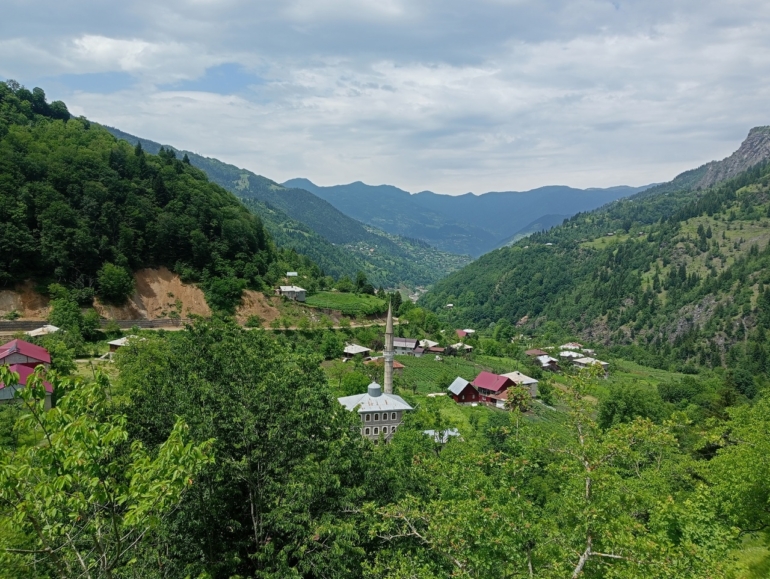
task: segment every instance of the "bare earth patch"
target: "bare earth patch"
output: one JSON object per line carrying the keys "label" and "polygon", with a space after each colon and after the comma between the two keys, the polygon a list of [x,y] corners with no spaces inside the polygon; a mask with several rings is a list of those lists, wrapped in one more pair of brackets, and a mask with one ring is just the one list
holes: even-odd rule
{"label": "bare earth patch", "polygon": [[259,317],[263,326],[280,317],[280,313],[273,301],[281,298],[267,298],[263,293],[251,290],[246,290],[243,292],[242,303],[236,310],[236,317],[239,324],[245,324],[249,317],[253,315]]}
{"label": "bare earth patch", "polygon": [[20,314],[20,319],[25,320],[45,320],[48,314],[48,299],[36,291],[32,282],[28,281],[23,284],[17,286],[12,290],[4,290],[0,291],[0,316],[4,316],[15,310]]}

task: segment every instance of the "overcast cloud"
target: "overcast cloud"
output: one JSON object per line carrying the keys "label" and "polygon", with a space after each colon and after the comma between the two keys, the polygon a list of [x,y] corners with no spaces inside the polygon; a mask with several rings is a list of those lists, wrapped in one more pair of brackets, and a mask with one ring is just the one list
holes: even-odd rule
{"label": "overcast cloud", "polygon": [[109,2],[103,0],[39,1],[5,0],[0,28],[0,76],[45,89],[50,99],[63,99],[73,112],[147,138],[216,157],[280,181],[301,175],[323,185],[361,180],[373,184],[389,183],[412,191],[427,189],[445,193],[523,190],[551,183],[587,187],[666,181],[679,172],[731,154],[752,126],[770,124],[770,3],[760,1],[660,0],[299,0],[280,2],[245,0],[184,0]]}

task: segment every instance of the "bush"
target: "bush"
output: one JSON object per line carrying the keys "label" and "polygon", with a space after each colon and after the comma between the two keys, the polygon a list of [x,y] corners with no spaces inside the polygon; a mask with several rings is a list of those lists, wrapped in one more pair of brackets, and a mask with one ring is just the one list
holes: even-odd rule
{"label": "bush", "polygon": [[250,328],[261,327],[262,325],[262,320],[259,316],[255,315],[250,315],[247,319],[245,326]]}
{"label": "bush", "polygon": [[610,394],[608,398],[602,401],[599,406],[598,419],[599,426],[604,429],[622,423],[629,423],[638,417],[647,418],[655,422],[659,422],[663,419],[665,410],[663,402],[659,394],[655,391],[645,390],[635,386],[628,385],[615,388]]}
{"label": "bush", "polygon": [[212,311],[234,315],[236,307],[240,304],[243,291],[246,286],[246,282],[242,279],[230,277],[212,279],[207,283],[204,291],[206,300]]}
{"label": "bush", "polygon": [[134,291],[134,280],[132,275],[125,269],[110,263],[105,263],[99,271],[97,275],[98,291],[98,295],[103,302],[118,305],[124,304],[127,299]]}
{"label": "bush", "polygon": [[548,382],[543,381],[538,383],[538,395],[541,401],[545,404],[549,406],[553,406],[555,402],[555,396],[554,387]]}

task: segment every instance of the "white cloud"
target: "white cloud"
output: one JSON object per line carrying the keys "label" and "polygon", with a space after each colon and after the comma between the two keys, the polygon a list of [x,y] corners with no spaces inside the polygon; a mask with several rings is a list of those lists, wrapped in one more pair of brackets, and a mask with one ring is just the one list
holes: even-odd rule
{"label": "white cloud", "polygon": [[[766,105],[770,91],[770,54],[766,32],[770,17],[770,5],[748,0],[728,4],[709,0],[638,1],[562,0],[548,3],[532,0],[464,2],[460,0],[297,0],[283,4],[261,1],[170,0],[162,5],[138,0],[92,22],[69,19],[21,30],[0,43],[0,74],[25,80],[78,72],[124,72],[137,78],[137,88],[104,94],[57,89],[75,111],[134,133],[239,164],[278,180],[301,175],[325,184],[357,180],[448,192],[520,189],[553,183],[587,186],[638,184],[671,178],[677,172],[730,153],[751,126],[769,123]],[[208,67],[233,62],[260,76],[240,82],[232,95],[166,89],[176,81],[201,78]]]}

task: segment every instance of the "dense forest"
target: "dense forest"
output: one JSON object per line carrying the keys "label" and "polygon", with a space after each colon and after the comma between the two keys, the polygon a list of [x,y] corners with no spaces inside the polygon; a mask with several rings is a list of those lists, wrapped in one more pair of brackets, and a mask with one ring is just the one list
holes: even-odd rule
{"label": "dense forest", "polygon": [[[201,322],[181,333],[147,335],[117,353],[117,379],[49,377],[60,396],[55,410],[43,412],[40,387],[33,380],[21,393],[21,404],[0,411],[3,451],[0,455],[0,577],[208,577],[495,578],[499,577],[680,578],[728,577],[732,554],[744,535],[770,524],[765,507],[770,490],[766,458],[770,407],[765,399],[752,406],[727,407],[720,422],[693,425],[674,412],[669,420],[628,416],[618,421],[598,421],[589,394],[598,382],[590,373],[575,376],[563,396],[559,423],[526,420],[521,413],[473,409],[477,427],[463,430],[464,438],[440,443],[422,432],[451,426],[442,412],[450,400],[406,395],[416,407],[390,445],[375,445],[359,436],[356,416],[340,407],[319,363],[314,344],[298,336],[274,336],[215,321]],[[8,383],[14,378],[2,368],[0,378]]]}
{"label": "dense forest", "polygon": [[0,244],[4,249],[0,261],[0,283],[7,286],[32,278],[44,292],[50,283],[58,283],[76,292],[80,302],[87,305],[96,294],[105,301],[119,302],[132,292],[131,272],[144,267],[166,266],[180,274],[185,281],[200,282],[213,309],[231,309],[243,288],[268,289],[289,269],[300,269],[315,278],[323,277],[320,268],[293,252],[277,250],[258,216],[247,210],[231,193],[210,182],[204,172],[190,165],[188,157],[178,158],[173,150],[159,149],[157,156],[115,138],[107,131],[83,118],[72,118],[62,102],[47,103],[42,89],[30,91],[12,82],[0,83],[0,221]]}
{"label": "dense forest", "polygon": [[[487,255],[437,284],[423,299],[424,304],[447,320],[486,328],[491,324],[518,326],[520,331],[531,332],[552,323],[587,339],[613,347],[616,353],[656,366],[692,371],[697,367],[728,367],[741,374],[764,376],[768,370],[766,335],[770,295],[764,291],[770,280],[770,253],[768,228],[770,221],[770,165],[762,163],[733,179],[706,190],[660,190],[613,203],[605,209],[567,219],[563,225]],[[447,302],[455,304],[451,313],[442,308]]]}

